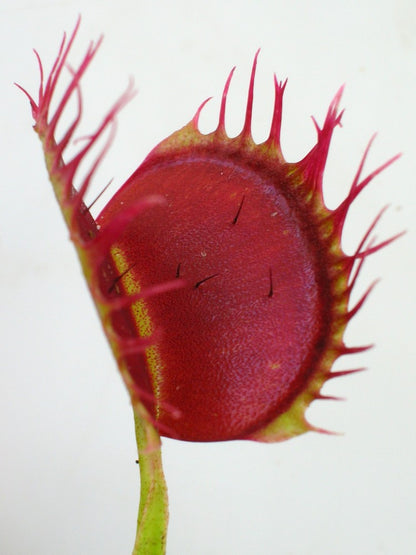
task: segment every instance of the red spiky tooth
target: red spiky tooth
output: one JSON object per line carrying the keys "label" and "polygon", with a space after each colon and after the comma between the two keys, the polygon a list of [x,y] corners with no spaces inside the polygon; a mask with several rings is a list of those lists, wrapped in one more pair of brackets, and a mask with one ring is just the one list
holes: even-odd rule
{"label": "red spiky tooth", "polygon": [[[132,95],[131,86],[117,102],[84,147],[70,162],[64,162],[65,150],[78,125],[81,114],[80,80],[98,47],[91,45],[78,70],[72,72],[72,79],[54,115],[48,118],[51,99],[77,29],[65,47],[65,40],[44,89],[41,63],[41,84],[38,103],[29,96],[37,130],[43,142],[49,173],[109,340],[134,403],[141,415],[150,420],[163,435],[194,441],[241,439],[275,442],[311,430],[323,431],[307,423],[304,412],[313,400],[326,398],[319,392],[326,380],[349,372],[330,372],[333,362],[341,355],[360,352],[369,347],[347,347],[342,340],[346,325],[363,304],[372,287],[353,308],[348,308],[349,298],[365,258],[391,242],[395,237],[374,245],[370,235],[381,214],[373,222],[353,256],[346,255],[340,246],[343,226],[351,203],[376,175],[395,160],[396,156],[365,178],[360,179],[368,147],[346,199],[333,212],[323,204],[322,178],[332,134],[342,117],[338,110],[342,89],[335,95],[321,129],[315,121],[318,142],[298,164],[284,161],[280,143],[283,95],[286,84],[275,81],[275,105],[269,138],[262,144],[254,143],[251,132],[254,83],[258,52],[254,58],[244,124],[239,137],[227,137],[225,122],[227,95],[234,69],[229,75],[223,93],[217,130],[205,136],[198,129],[198,119],[205,101],[189,124],[160,143],[109,202],[95,222],[84,202],[84,195],[108,145],[104,147],[77,193],[72,184],[80,163],[107,127],[112,127],[117,113]],[[77,93],[80,107],[72,125],[58,145],[53,134],[68,99]]]}

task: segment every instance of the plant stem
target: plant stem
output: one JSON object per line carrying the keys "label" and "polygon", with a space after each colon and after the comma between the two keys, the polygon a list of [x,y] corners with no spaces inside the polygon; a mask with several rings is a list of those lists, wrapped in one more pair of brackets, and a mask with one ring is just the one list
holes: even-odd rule
{"label": "plant stem", "polygon": [[140,501],[135,544],[132,555],[164,555],[166,551],[166,541],[168,521],[168,504],[167,489],[162,466],[160,436],[151,424],[135,413],[134,415],[137,446],[138,450],[140,474]]}

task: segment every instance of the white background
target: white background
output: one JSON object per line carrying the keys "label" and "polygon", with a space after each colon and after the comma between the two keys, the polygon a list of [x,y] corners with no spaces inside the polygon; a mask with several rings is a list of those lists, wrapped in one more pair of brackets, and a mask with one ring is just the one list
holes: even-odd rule
{"label": "white background", "polygon": [[214,95],[200,122],[205,131],[215,128],[223,82],[233,64],[238,67],[230,94],[227,128],[235,135],[241,126],[250,67],[255,50],[261,45],[254,117],[257,141],[267,136],[272,104],[272,73],[289,78],[283,120],[283,150],[290,161],[302,158],[316,138],[309,115],[322,122],[329,102],[340,85],[345,82],[343,129],[336,129],[325,176],[326,202],[333,208],[345,195],[366,142],[375,130],[379,132],[366,167],[369,171],[400,150],[405,155],[377,179],[352,210],[345,233],[344,249],[350,253],[380,207],[392,204],[377,230],[380,239],[407,228],[407,235],[367,262],[354,298],[376,277],[383,278],[347,332],[348,345],[376,343],[370,352],[338,361],[337,369],[367,365],[369,371],[331,383],[325,392],[347,397],[346,403],[319,402],[308,412],[312,423],[345,433],[339,437],[310,434],[285,443],[268,446],[251,443],[189,444],[164,440],[163,452],[170,497],[169,555],[289,555],[412,554],[416,552],[415,511],[415,225],[415,135],[416,13],[413,0],[283,1],[97,1],[2,0],[0,11],[1,184],[0,209],[1,364],[0,377],[0,553],[7,555],[127,554],[132,551],[139,487],[131,409],[90,300],[45,172],[39,143],[33,131],[28,102],[12,84],[15,80],[36,94],[38,79],[32,47],[38,48],[47,69],[55,57],[63,30],[71,31],[80,12],[84,18],[71,61],[76,64],[89,41],[104,33],[105,40],[85,82],[85,132],[90,131],[133,75],[139,94],[120,116],[117,140],[100,172],[98,187],[113,177],[118,187],[157,142],[188,121],[203,98]]}

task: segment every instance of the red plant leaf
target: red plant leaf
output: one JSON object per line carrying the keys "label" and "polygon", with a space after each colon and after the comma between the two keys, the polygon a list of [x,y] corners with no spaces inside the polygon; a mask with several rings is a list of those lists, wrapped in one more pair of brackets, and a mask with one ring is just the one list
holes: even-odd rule
{"label": "red plant leaf", "polygon": [[[71,80],[55,112],[50,114],[51,101],[78,28],[78,24],[68,42],[64,38],[57,58],[44,86],[43,69],[38,55],[42,81],[37,102],[27,93],[45,154],[48,170],[106,333],[134,403],[162,435],[193,441],[244,439],[279,441],[315,428],[305,420],[305,412],[312,400],[328,398],[320,393],[326,380],[352,371],[330,373],[333,362],[341,355],[358,352],[369,347],[347,347],[342,339],[347,324],[365,302],[372,285],[355,307],[349,308],[349,299],[365,258],[393,241],[398,235],[375,245],[371,234],[381,214],[376,217],[353,256],[346,255],[340,246],[343,226],[351,204],[376,175],[396,160],[395,156],[363,179],[361,175],[368,147],[346,199],[334,210],[329,210],[323,200],[322,179],[332,135],[343,115],[338,109],[343,89],[339,90],[330,105],[322,128],[314,120],[318,142],[299,163],[285,162],[280,145],[283,94],[286,84],[275,80],[275,103],[269,138],[262,144],[254,143],[251,132],[254,83],[258,53],[254,58],[243,130],[235,139],[227,136],[225,125],[227,96],[233,73],[229,75],[223,93],[217,130],[204,136],[197,127],[203,103],[190,123],[160,143],[108,203],[95,221],[83,201],[92,179],[112,139],[112,132],[77,192],[73,182],[81,162],[108,127],[113,130],[117,114],[134,93],[131,84],[78,153],[70,161],[65,161],[66,148],[77,130],[82,113],[80,82],[100,43],[91,44],[78,69],[71,71]],[[78,112],[63,139],[57,143],[54,131],[73,93],[78,97]]]}

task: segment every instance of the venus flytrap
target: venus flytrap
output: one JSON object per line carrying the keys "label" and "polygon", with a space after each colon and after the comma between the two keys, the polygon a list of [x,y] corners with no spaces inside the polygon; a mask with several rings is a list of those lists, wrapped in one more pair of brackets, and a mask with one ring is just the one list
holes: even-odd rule
{"label": "venus flytrap", "polygon": [[[330,399],[320,392],[326,381],[358,370],[330,371],[338,356],[363,351],[367,346],[346,346],[342,338],[347,324],[362,306],[372,286],[352,308],[348,301],[366,258],[396,239],[398,235],[376,244],[371,235],[384,210],[374,219],[352,256],[345,253],[341,246],[342,229],[351,204],[375,176],[397,159],[397,155],[363,178],[367,147],[347,197],[333,211],[327,208],[323,199],[322,178],[333,131],[341,122],[339,107],[342,89],[334,96],[322,127],[315,122],[318,142],[300,162],[290,163],[283,158],[280,139],[283,96],[286,84],[274,79],[275,103],[269,138],[261,144],[254,143],[251,132],[253,99],[257,54],[253,63],[243,130],[237,137],[229,138],[225,125],[227,96],[233,73],[227,79],[222,98],[217,129],[206,135],[198,130],[198,119],[205,101],[189,123],[156,146],[95,219],[84,200],[96,170],[111,143],[116,116],[134,94],[131,84],[71,160],[66,154],[83,114],[80,82],[101,43],[91,44],[52,114],[50,104],[79,27],[79,20],[68,42],[64,36],[56,61],[45,81],[39,55],[41,82],[37,100],[28,95],[50,178],[107,337],[128,390],[134,411],[141,478],[141,497],[134,555],[165,553],[168,516],[167,493],[161,461],[160,435],[187,441],[222,441],[243,439],[274,443],[313,430],[323,432],[305,419],[305,411],[315,399]],[[81,163],[109,128],[109,136],[77,191],[73,184]],[[56,128],[70,99],[76,96],[78,110],[63,138],[56,140]]]}

